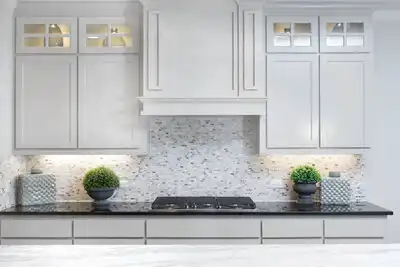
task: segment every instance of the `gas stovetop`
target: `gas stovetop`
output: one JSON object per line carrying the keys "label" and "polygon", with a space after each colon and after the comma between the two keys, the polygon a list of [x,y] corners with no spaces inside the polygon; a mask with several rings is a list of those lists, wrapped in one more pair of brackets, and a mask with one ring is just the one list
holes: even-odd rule
{"label": "gas stovetop", "polygon": [[256,205],[250,197],[157,197],[155,201],[152,204],[152,209],[156,210],[177,209],[255,209]]}

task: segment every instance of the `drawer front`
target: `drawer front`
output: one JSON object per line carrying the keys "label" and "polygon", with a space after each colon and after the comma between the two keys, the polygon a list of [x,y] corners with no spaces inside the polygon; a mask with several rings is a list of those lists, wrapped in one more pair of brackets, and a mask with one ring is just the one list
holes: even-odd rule
{"label": "drawer front", "polygon": [[329,219],[325,220],[325,237],[351,238],[366,237],[374,237],[383,238],[385,235],[385,227],[386,219],[379,219],[381,218],[373,219],[364,219]]}
{"label": "drawer front", "polygon": [[148,239],[147,242],[148,245],[260,245],[260,242],[261,243],[259,239]]}
{"label": "drawer front", "polygon": [[145,243],[144,239],[75,239],[74,241],[74,245],[144,245]]}
{"label": "drawer front", "polygon": [[360,239],[325,239],[325,244],[382,244],[384,243],[384,239],[380,238],[374,238],[376,239],[369,238],[371,239],[365,238],[367,239],[362,239],[358,238]]}
{"label": "drawer front", "polygon": [[323,237],[323,219],[306,219],[270,219],[262,221],[263,237],[270,238],[298,238]]}
{"label": "drawer front", "polygon": [[144,227],[145,223],[144,220],[124,219],[78,219],[74,221],[74,237],[99,237],[122,238],[134,237],[139,238],[144,237],[145,233]]}
{"label": "drawer front", "polygon": [[64,239],[4,239],[0,241],[2,245],[72,245],[72,240]]}
{"label": "drawer front", "polygon": [[41,238],[66,237],[72,237],[72,221],[67,219],[41,219],[37,220],[27,219],[14,219],[10,220],[6,219],[1,221],[1,233],[2,237],[7,237],[36,238],[34,237]]}
{"label": "drawer front", "polygon": [[309,239],[303,238],[289,239],[291,238],[286,238],[282,239],[263,239],[263,244],[323,244],[323,242],[322,238]]}
{"label": "drawer front", "polygon": [[251,237],[258,238],[260,237],[260,220],[244,219],[155,219],[153,220],[147,220],[147,237],[176,238],[233,238],[237,237],[242,238],[247,238]]}

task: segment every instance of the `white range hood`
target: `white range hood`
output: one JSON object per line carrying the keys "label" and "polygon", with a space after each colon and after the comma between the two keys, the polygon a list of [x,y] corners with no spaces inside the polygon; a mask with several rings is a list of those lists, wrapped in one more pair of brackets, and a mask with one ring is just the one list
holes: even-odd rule
{"label": "white range hood", "polygon": [[234,0],[205,0],[201,1],[193,0],[150,0],[142,2],[144,6],[143,55],[143,90],[139,100],[142,104],[141,115],[264,115],[266,111],[264,28],[263,2],[241,4]]}

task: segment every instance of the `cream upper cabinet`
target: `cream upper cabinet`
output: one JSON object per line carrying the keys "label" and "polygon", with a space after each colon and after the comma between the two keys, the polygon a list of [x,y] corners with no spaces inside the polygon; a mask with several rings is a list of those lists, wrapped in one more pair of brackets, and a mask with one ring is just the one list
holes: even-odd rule
{"label": "cream upper cabinet", "polygon": [[319,122],[318,118],[319,110],[318,100],[319,96],[318,89],[318,55],[302,55],[289,54],[285,55],[267,55],[267,96],[268,100],[267,105],[267,148],[271,149],[280,148],[318,148],[318,134]]}
{"label": "cream upper cabinet", "polygon": [[54,53],[58,54],[63,53],[77,53],[77,18],[17,18],[16,23],[16,53]]}
{"label": "cream upper cabinet", "polygon": [[139,120],[139,108],[137,98],[140,84],[139,77],[139,55],[88,55],[79,57],[79,107],[78,111],[79,125],[79,148],[92,149],[134,149],[146,146],[147,138],[146,130]]}
{"label": "cream upper cabinet", "polygon": [[318,17],[307,17],[285,16],[266,16],[266,22],[267,34],[266,38],[267,42],[267,53],[317,53],[319,45],[318,42]]}
{"label": "cream upper cabinet", "polygon": [[346,54],[342,55],[337,54],[333,55],[321,55],[320,62],[320,118],[321,126],[320,130],[321,142],[320,144],[322,148],[361,148],[368,147],[368,142],[366,133],[368,118],[367,113],[368,109],[367,106],[370,93],[372,71],[371,60],[371,55],[367,54]]}
{"label": "cream upper cabinet", "polygon": [[194,1],[170,0],[172,1],[150,1],[145,5],[144,16],[144,62],[143,97],[152,98],[215,98],[238,97],[238,10],[237,3],[231,0],[216,1],[212,0]]}
{"label": "cream upper cabinet", "polygon": [[57,56],[50,55],[46,56],[17,56],[16,61],[16,113],[15,117],[16,121],[16,149],[68,149],[77,147],[77,61],[76,56]]}
{"label": "cream upper cabinet", "polygon": [[139,16],[127,18],[79,18],[79,53],[140,53],[140,31],[139,24],[140,26]]}
{"label": "cream upper cabinet", "polygon": [[368,16],[345,16],[339,17],[335,16],[329,17],[322,16],[320,19],[320,49],[321,53],[338,52],[336,53],[367,52],[371,52],[372,27],[371,22],[371,18]]}

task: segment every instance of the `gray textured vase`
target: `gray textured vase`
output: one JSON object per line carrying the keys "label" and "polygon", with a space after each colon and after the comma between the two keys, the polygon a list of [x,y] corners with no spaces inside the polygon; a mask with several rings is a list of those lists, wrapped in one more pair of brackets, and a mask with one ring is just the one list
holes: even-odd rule
{"label": "gray textured vase", "polygon": [[297,202],[300,204],[313,204],[314,202],[312,196],[316,191],[317,188],[315,183],[309,184],[307,184],[295,183],[293,188],[296,193],[298,194],[298,198]]}
{"label": "gray textured vase", "polygon": [[104,201],[108,199],[113,196],[114,192],[115,192],[116,188],[102,188],[98,189],[91,189],[87,191],[87,193],[93,200],[98,201]]}

